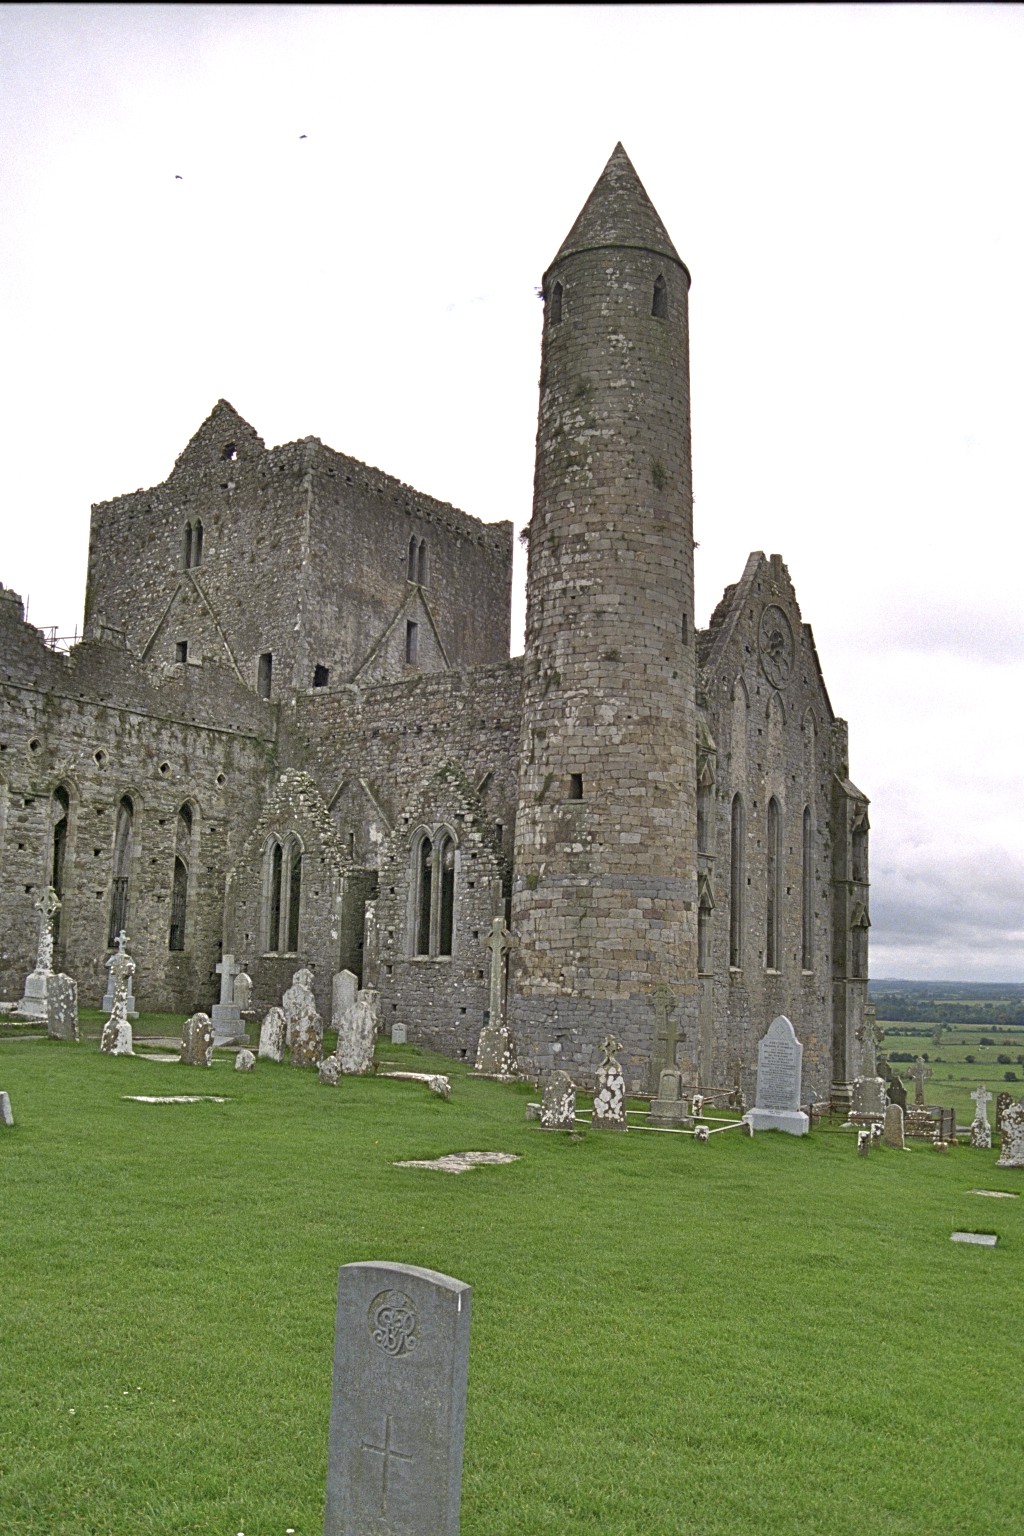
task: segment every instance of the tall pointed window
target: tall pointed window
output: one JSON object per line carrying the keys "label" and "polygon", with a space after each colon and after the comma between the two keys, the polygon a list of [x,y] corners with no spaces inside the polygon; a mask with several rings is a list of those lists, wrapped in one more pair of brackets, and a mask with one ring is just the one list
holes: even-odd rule
{"label": "tall pointed window", "polygon": [[417,577],[418,541],[415,536],[410,538],[408,550],[408,558],[407,579],[411,582],[415,582]]}
{"label": "tall pointed window", "polygon": [[201,520],[197,519],[193,527],[192,546],[192,558],[191,563],[193,567],[201,566],[203,550],[203,525]]}
{"label": "tall pointed window", "polygon": [[273,954],[294,954],[299,952],[302,902],[302,845],[297,835],[293,833],[282,843],[276,836],[269,840],[264,850],[263,895],[263,930],[265,937],[264,953]]}
{"label": "tall pointed window", "polygon": [[745,818],[742,797],[738,792],[733,799],[731,812],[730,877],[730,967],[737,968],[742,967],[745,869]]}
{"label": "tall pointed window", "polygon": [[444,957],[452,955],[454,943],[456,881],[458,860],[457,847],[453,834],[445,827],[433,837],[424,829],[412,843],[410,909],[411,953],[416,956]]}
{"label": "tall pointed window", "polygon": [[768,970],[781,970],[781,870],[782,862],[780,809],[777,801],[773,796],[769,802],[767,817],[766,873],[766,936],[765,963]]}
{"label": "tall pointed window", "polygon": [[286,848],[288,885],[287,898],[287,952],[297,953],[299,946],[299,934],[301,899],[301,873],[302,851],[296,838],[291,838]]}
{"label": "tall pointed window", "polygon": [[281,844],[275,838],[266,850],[265,871],[265,906],[267,918],[267,932],[266,953],[279,953],[281,930],[281,883],[283,863],[283,850]]}
{"label": "tall pointed window", "polygon": [[813,969],[814,959],[813,886],[813,826],[810,806],[803,811],[802,859],[802,970],[809,971]]}
{"label": "tall pointed window", "polygon": [[563,286],[560,282],[556,282],[551,289],[549,311],[551,324],[560,324],[563,316]]}
{"label": "tall pointed window", "polygon": [[416,579],[419,585],[423,586],[427,585],[428,575],[428,548],[426,539],[421,539],[418,546],[417,559],[417,572]]}
{"label": "tall pointed window", "polygon": [[193,815],[189,804],[183,804],[176,819],[175,849],[172,876],[171,917],[168,944],[169,951],[182,953],[185,948],[189,871],[191,863],[192,849]]}
{"label": "tall pointed window", "polygon": [[117,941],[118,934],[127,927],[129,908],[129,888],[133,847],[134,823],[134,806],[131,798],[126,794],[119,803],[116,820],[111,900],[108,933],[108,946],[112,947]]}
{"label": "tall pointed window", "polygon": [[659,274],[654,284],[651,315],[656,318],[666,318],[668,314],[668,302],[667,287],[663,275]]}
{"label": "tall pointed window", "polygon": [[[65,889],[65,860],[70,809],[70,797],[65,786],[58,786],[54,792],[51,804],[51,814],[53,829],[50,883],[59,898],[63,900]],[[62,911],[58,908],[53,917],[53,935],[55,942],[59,936]]]}

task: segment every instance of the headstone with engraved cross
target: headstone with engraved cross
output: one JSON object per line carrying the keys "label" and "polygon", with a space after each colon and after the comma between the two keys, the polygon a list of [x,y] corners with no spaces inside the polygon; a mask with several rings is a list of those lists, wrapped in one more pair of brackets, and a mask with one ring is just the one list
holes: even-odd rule
{"label": "headstone with engraved cross", "polygon": [[61,907],[61,903],[53,887],[48,886],[34,905],[40,915],[39,934],[35,967],[26,977],[24,994],[17,1006],[16,1012],[23,1017],[46,1020],[48,1015],[47,997],[50,980],[53,974],[52,967],[53,940],[52,927],[54,916]]}
{"label": "headstone with engraved cross", "polygon": [[987,1105],[993,1098],[983,1084],[969,1095],[976,1104],[976,1112],[971,1127],[971,1146],[978,1149],[989,1150],[992,1144],[992,1135],[987,1113]]}
{"label": "headstone with engraved cross", "polygon": [[655,992],[654,1007],[656,1026],[656,1044],[655,1057],[651,1065],[651,1086],[653,1090],[660,1071],[667,1069],[675,1070],[677,1066],[676,1056],[679,1040],[678,1019],[672,1016],[676,1013],[676,1003],[667,986],[660,985]]}
{"label": "headstone with engraved cross", "polygon": [[627,1130],[626,1097],[626,1086],[621,1066],[614,1053],[620,1048],[620,1042],[610,1034],[602,1043],[603,1060],[597,1068],[591,1125],[595,1129],[608,1129]]}
{"label": "headstone with engraved cross", "polygon": [[240,1007],[234,996],[234,981],[241,969],[235,962],[234,954],[225,953],[214,969],[220,977],[221,987],[220,1001],[212,1007],[210,1018],[214,1033],[214,1045],[246,1044]]}
{"label": "headstone with engraved cross", "polygon": [[324,1536],[458,1536],[468,1365],[471,1288],[463,1282],[431,1270],[398,1264],[364,1263],[347,1264],[340,1269],[329,1446]]}

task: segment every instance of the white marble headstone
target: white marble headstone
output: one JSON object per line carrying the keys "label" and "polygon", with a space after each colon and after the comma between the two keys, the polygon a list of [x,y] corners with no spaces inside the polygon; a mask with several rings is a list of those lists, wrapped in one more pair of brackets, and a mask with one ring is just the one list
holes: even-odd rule
{"label": "white marble headstone", "polygon": [[800,1110],[800,1097],[803,1048],[788,1018],[780,1015],[771,1024],[758,1046],[757,1087],[755,1105],[744,1117],[754,1130],[779,1129],[795,1135],[806,1135],[810,1125],[807,1115]]}

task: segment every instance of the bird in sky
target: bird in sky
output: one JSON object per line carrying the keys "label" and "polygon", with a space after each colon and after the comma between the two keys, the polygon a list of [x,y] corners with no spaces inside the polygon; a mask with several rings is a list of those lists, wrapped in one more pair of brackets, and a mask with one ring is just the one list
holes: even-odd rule
{"label": "bird in sky", "polygon": [[183,178],[180,174],[176,174],[175,177],[176,180],[183,180]]}
{"label": "bird in sky", "polygon": [[307,135],[304,133],[299,136],[300,140],[306,139]]}

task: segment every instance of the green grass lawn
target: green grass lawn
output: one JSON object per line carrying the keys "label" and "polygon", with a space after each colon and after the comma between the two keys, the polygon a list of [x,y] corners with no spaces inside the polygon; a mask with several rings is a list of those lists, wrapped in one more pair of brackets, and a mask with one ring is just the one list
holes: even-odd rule
{"label": "green grass lawn", "polygon": [[[860,1160],[853,1135],[823,1126],[806,1139],[727,1132],[705,1146],[665,1133],[545,1135],[523,1117],[530,1089],[472,1080],[454,1063],[449,1103],[416,1084],[345,1078],[336,1090],[284,1065],[237,1075],[227,1054],[210,1071],[101,1055],[95,1046],[9,1038],[0,1043],[0,1086],[10,1093],[17,1125],[0,1133],[0,1532],[34,1536],[318,1536],[322,1529],[337,1267],[354,1259],[385,1259],[442,1269],[474,1286],[462,1536],[649,1536],[653,1533],[931,1536],[964,1519],[991,1533],[1020,1531],[1019,1299],[1024,1278],[1024,1200],[989,1201],[967,1193],[973,1187],[1024,1190],[1024,1174],[995,1169],[996,1152],[879,1149]],[[518,1152],[521,1162],[455,1176],[394,1168],[393,1161],[472,1149]],[[222,1092],[228,1103],[159,1107],[126,1102],[122,1094]],[[998,1232],[995,1251],[950,1243],[953,1227]],[[438,1059],[384,1043],[377,1054],[418,1069]]]}

